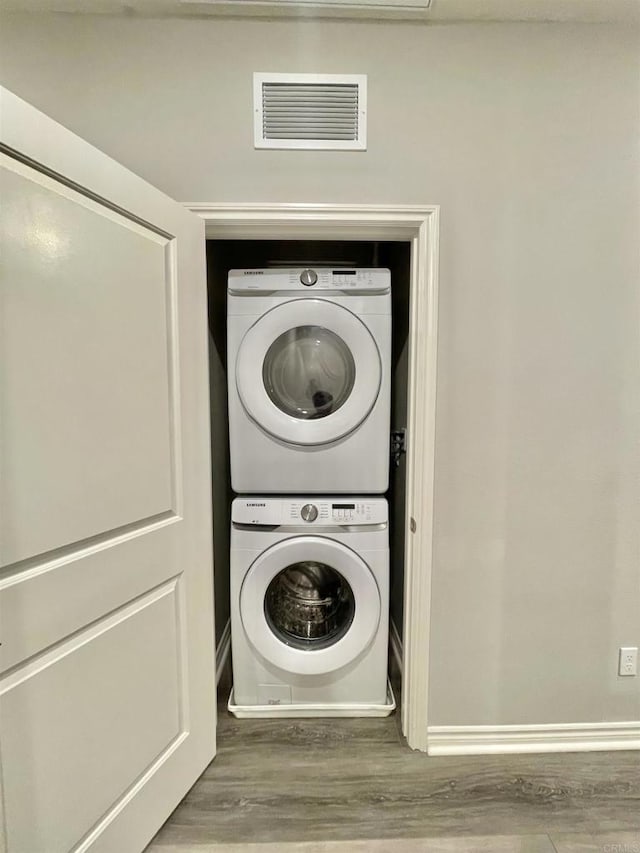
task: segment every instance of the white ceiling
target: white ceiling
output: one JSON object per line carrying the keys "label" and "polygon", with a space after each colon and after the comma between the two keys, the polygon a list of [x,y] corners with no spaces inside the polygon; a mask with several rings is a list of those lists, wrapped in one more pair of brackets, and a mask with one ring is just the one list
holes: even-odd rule
{"label": "white ceiling", "polygon": [[428,15],[435,20],[464,20],[547,21],[608,22],[640,22],[640,0],[432,0],[432,7]]}
{"label": "white ceiling", "polygon": [[[640,24],[640,0],[431,0],[431,7],[428,11],[410,14],[426,22],[467,21],[537,21],[598,23],[604,22]],[[256,3],[249,0],[164,0],[2,0],[3,11],[50,12],[62,12],[78,14],[107,14],[188,16],[218,14],[278,16],[284,14],[306,16],[351,16],[349,12],[317,11],[294,9],[289,2],[279,6],[279,0],[262,0]],[[377,10],[364,13],[365,17],[385,17]],[[344,0],[355,3],[359,0]]]}

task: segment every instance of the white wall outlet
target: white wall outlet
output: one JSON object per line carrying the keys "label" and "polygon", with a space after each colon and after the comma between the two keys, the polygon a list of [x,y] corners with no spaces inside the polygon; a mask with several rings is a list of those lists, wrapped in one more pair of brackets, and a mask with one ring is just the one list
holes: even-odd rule
{"label": "white wall outlet", "polygon": [[619,661],[618,676],[637,676],[637,669],[638,647],[621,647],[619,650]]}

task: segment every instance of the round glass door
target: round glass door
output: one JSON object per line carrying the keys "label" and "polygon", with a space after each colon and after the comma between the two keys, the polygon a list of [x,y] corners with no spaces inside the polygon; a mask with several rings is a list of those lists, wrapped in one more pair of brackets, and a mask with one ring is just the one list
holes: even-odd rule
{"label": "round glass door", "polygon": [[263,382],[269,398],[285,414],[304,420],[325,417],[337,411],[347,400],[354,386],[356,373],[355,363],[350,350],[340,337],[328,329],[320,326],[306,325],[290,329],[279,336],[267,350],[263,364]]}
{"label": "round glass door", "polygon": [[293,537],[274,544],[255,559],[242,582],[239,604],[241,623],[246,636],[257,653],[269,663],[286,672],[304,675],[328,674],[347,666],[367,649],[375,636],[382,610],[380,592],[374,575],[362,557],[342,543],[319,536],[306,535]]}
{"label": "round glass door", "polygon": [[267,588],[264,605],[265,615],[270,628],[279,639],[296,648],[310,650],[324,648],[340,640],[348,630],[353,621],[355,610],[355,602],[353,592],[348,582],[338,571],[325,563],[306,559],[288,566],[276,575]]}
{"label": "round glass door", "polygon": [[245,411],[263,430],[278,439],[296,445],[322,445],[338,440],[355,430],[370,413],[378,397],[382,379],[382,365],[377,345],[370,331],[360,318],[342,306],[319,299],[307,298],[288,301],[271,309],[259,317],[246,333],[239,346],[235,364],[237,392]]}

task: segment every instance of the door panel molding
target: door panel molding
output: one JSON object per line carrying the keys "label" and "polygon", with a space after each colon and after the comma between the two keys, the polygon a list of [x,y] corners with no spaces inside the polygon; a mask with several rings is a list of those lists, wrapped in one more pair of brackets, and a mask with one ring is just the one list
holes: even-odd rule
{"label": "door panel molding", "polygon": [[[3,767],[6,779],[15,780],[6,793],[8,848],[14,841],[18,849],[71,849],[113,809],[127,792],[172,746],[188,729],[187,715],[182,703],[180,649],[184,640],[179,625],[179,598],[181,579],[177,576],[17,668],[0,681],[0,704],[4,726],[10,726],[15,736],[3,741]],[[92,782],[81,798],[65,782],[71,776]],[[31,820],[33,802],[38,804],[38,821]],[[120,666],[124,654],[131,662],[128,668]],[[66,690],[51,689],[62,679]],[[101,772],[91,774],[98,765]]]}
{"label": "door panel molding", "polygon": [[179,578],[174,577],[156,588],[119,607],[114,611],[88,625],[71,635],[64,638],[52,648],[48,648],[22,662],[10,672],[4,674],[0,679],[0,697],[24,682],[50,667],[76,650],[121,624],[167,596],[176,594]]}
{"label": "door panel molding", "polygon": [[[15,577],[15,581],[0,590],[0,643],[0,675],[37,656],[134,601],[146,591],[166,582],[170,578],[178,576],[180,568],[177,554],[169,561],[165,556],[175,550],[172,530],[156,532],[152,545],[142,538],[123,541],[116,551],[99,550],[90,555],[84,554],[67,563],[59,563],[49,570]],[[108,588],[100,583],[100,578],[107,570],[109,574]],[[51,606],[57,595],[61,600],[56,607]],[[136,570],[132,578],[131,565],[135,565]]]}
{"label": "door panel molding", "polygon": [[175,446],[177,408],[170,373],[175,371],[171,292],[176,289],[175,265],[167,262],[166,239],[51,179],[38,170],[0,154],[3,206],[3,312],[2,377],[3,434],[0,536],[3,566],[13,565],[123,527],[140,518],[150,518],[176,508],[175,486],[181,475],[174,470],[180,457]]}
{"label": "door panel molding", "polygon": [[411,243],[409,343],[407,479],[405,510],[405,567],[403,643],[404,661],[402,696],[402,729],[411,748],[427,751],[427,713],[429,674],[429,621],[423,614],[430,614],[432,558],[438,311],[439,205],[361,205],[294,203],[281,204],[261,203],[224,203],[188,202],[185,207],[203,217],[207,239],[310,239],[402,241]]}
{"label": "door panel molding", "polygon": [[40,554],[12,563],[0,567],[0,591],[16,581],[16,575],[19,575],[18,581],[58,566],[75,560],[100,550],[112,547],[134,536],[152,532],[166,525],[180,520],[181,516],[172,510],[167,510],[129,524],[124,525]]}

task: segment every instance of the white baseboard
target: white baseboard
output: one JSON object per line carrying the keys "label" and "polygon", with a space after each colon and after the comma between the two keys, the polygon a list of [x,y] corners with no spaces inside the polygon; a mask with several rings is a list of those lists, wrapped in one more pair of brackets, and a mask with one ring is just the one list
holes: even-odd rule
{"label": "white baseboard", "polygon": [[397,627],[392,619],[390,619],[389,628],[390,645],[391,653],[401,674],[403,670],[403,645]]}
{"label": "white baseboard", "polygon": [[640,721],[628,722],[559,724],[485,726],[428,726],[427,751],[429,755],[461,755],[484,754],[560,752],[620,750],[640,750]]}
{"label": "white baseboard", "polygon": [[231,644],[231,624],[229,619],[224,628],[216,647],[216,686],[220,680],[230,654]]}

